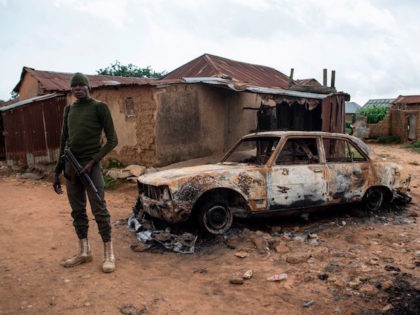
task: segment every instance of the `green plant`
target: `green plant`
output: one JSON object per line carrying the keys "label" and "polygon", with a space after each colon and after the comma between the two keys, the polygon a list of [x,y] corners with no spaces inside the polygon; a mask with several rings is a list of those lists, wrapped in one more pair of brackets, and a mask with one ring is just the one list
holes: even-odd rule
{"label": "green plant", "polygon": [[367,118],[367,123],[376,123],[382,120],[383,120],[387,113],[388,109],[387,107],[382,107],[377,105],[373,105],[368,108],[362,108],[356,112],[356,117],[361,116],[366,116]]}
{"label": "green plant", "polygon": [[118,76],[129,77],[152,78],[162,79],[167,73],[166,71],[158,72],[154,71],[150,66],[145,67],[147,68],[142,68],[132,64],[131,63],[127,65],[122,65],[117,59],[113,65],[112,63],[109,67],[97,69],[97,74],[104,75]]}
{"label": "green plant", "polygon": [[119,183],[116,179],[114,179],[109,176],[105,175],[104,178],[105,185],[105,189],[115,189]]}
{"label": "green plant", "polygon": [[103,168],[107,169],[116,168],[123,168],[126,166],[123,163],[116,159],[110,158],[103,163]]}
{"label": "green plant", "polygon": [[415,150],[416,152],[420,153],[420,140],[417,141],[417,142],[410,144],[409,144],[405,147],[410,148],[411,148]]}
{"label": "green plant", "polygon": [[378,143],[384,144],[397,143],[401,143],[401,140],[399,136],[389,135],[391,136],[379,136],[377,139]]}

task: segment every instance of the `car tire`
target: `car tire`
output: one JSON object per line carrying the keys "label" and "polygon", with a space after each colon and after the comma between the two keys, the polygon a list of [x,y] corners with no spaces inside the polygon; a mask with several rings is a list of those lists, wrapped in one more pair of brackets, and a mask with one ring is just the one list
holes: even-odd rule
{"label": "car tire", "polygon": [[380,209],[382,207],[384,199],[384,193],[383,189],[379,188],[370,188],[366,193],[364,197],[364,206],[366,210],[372,211],[376,211]]}
{"label": "car tire", "polygon": [[203,204],[199,212],[198,216],[198,220],[201,227],[207,232],[215,235],[222,234],[229,230],[232,224],[233,220],[233,216],[227,204],[223,201],[219,201],[209,200]]}

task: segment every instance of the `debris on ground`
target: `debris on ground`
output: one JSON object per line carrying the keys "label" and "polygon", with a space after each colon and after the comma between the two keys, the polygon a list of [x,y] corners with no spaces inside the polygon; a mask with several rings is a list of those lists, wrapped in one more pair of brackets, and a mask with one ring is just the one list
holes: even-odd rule
{"label": "debris on ground", "polygon": [[179,253],[190,254],[195,252],[195,244],[197,240],[197,236],[190,233],[185,232],[181,234],[174,234],[170,232],[170,228],[166,228],[165,230],[159,230],[155,229],[153,222],[143,218],[139,219],[132,213],[128,220],[128,226],[129,230],[135,233],[138,240],[146,246],[136,244],[131,246],[132,250],[137,251],[144,251],[157,246],[160,246],[166,249]]}
{"label": "debris on ground", "polygon": [[288,276],[286,273],[282,273],[280,274],[275,274],[271,276],[267,277],[267,281],[271,281],[275,282],[279,281],[286,280]]}
{"label": "debris on ground", "polygon": [[303,305],[303,307],[307,308],[311,307],[314,303],[314,301],[312,300],[307,300],[309,301],[305,301]]}

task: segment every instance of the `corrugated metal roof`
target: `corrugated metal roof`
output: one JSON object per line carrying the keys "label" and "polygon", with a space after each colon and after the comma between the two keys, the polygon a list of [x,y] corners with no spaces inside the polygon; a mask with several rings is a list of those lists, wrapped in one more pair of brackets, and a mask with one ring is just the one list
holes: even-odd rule
{"label": "corrugated metal roof", "polygon": [[294,80],[295,84],[299,86],[315,86],[320,87],[323,85],[314,78],[309,78],[307,79],[298,79]]}
{"label": "corrugated metal roof", "polygon": [[278,88],[287,89],[289,85],[289,77],[273,68],[247,63],[236,61],[221,57],[208,54],[205,54],[168,73],[163,79],[176,79],[196,77],[215,77],[228,79],[250,85],[262,87]]}
{"label": "corrugated metal roof", "polygon": [[0,102],[0,108],[3,107],[19,102],[19,100],[17,97],[16,99],[8,100],[10,101]]}
{"label": "corrugated metal roof", "polygon": [[[42,87],[48,92],[55,91],[66,91],[70,90],[70,81],[73,73],[69,73],[48,71],[37,70],[28,67],[24,67],[21,76],[20,80],[13,90],[19,93],[19,89],[25,75],[28,73],[41,83]],[[89,79],[91,87],[92,88],[107,86],[126,85],[145,85],[158,80],[133,77],[110,76],[104,75],[86,75]]]}
{"label": "corrugated metal roof", "polygon": [[2,112],[17,108],[34,102],[45,100],[53,98],[57,96],[62,96],[62,94],[56,93],[51,93],[53,94],[48,94],[27,99],[8,105],[0,108],[1,113]]}
{"label": "corrugated metal roof", "polygon": [[246,91],[254,93],[265,94],[280,95],[296,97],[303,98],[322,99],[326,98],[329,94],[322,94],[296,91],[279,88],[273,88],[254,86],[242,84],[239,84],[228,79],[219,78],[215,77],[197,77],[189,78],[185,77],[184,79],[185,83],[189,84],[196,83],[200,83],[219,86],[223,86],[238,92],[242,91]]}
{"label": "corrugated metal roof", "polygon": [[397,104],[416,104],[420,103],[420,95],[413,95],[405,96],[401,95],[397,97],[392,103]]}
{"label": "corrugated metal roof", "polygon": [[363,106],[363,108],[369,108],[375,105],[379,107],[386,107],[388,108],[391,104],[394,99],[369,99]]}
{"label": "corrugated metal roof", "polygon": [[345,113],[348,114],[353,114],[357,112],[361,107],[360,105],[355,102],[346,101],[345,104]]}

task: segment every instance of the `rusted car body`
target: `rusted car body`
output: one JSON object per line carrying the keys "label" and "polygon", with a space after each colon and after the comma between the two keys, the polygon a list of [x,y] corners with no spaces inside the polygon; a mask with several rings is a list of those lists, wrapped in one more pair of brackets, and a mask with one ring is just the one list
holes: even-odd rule
{"label": "rusted car body", "polygon": [[139,198],[137,207],[152,216],[173,223],[184,221],[194,215],[208,232],[216,234],[225,232],[231,225],[233,216],[248,216],[256,214],[267,214],[289,210],[327,206],[353,202],[363,202],[368,209],[376,210],[385,202],[398,198],[410,201],[408,193],[410,178],[399,165],[382,161],[377,158],[367,145],[357,138],[348,135],[320,132],[272,131],[252,134],[243,137],[225,156],[220,163],[168,170],[145,175],[138,177]]}

